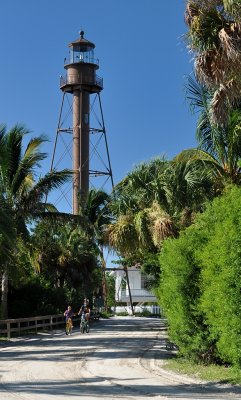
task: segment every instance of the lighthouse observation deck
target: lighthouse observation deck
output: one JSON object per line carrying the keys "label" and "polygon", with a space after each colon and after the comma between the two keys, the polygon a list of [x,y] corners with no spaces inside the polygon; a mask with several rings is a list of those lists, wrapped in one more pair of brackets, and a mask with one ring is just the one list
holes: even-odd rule
{"label": "lighthouse observation deck", "polygon": [[70,92],[72,91],[73,86],[80,85],[86,85],[92,87],[91,93],[93,91],[100,92],[103,88],[103,78],[102,78],[97,75],[92,73],[88,74],[84,73],[79,73],[75,71],[71,74],[70,72],[64,76],[60,76],[60,88],[65,91]]}

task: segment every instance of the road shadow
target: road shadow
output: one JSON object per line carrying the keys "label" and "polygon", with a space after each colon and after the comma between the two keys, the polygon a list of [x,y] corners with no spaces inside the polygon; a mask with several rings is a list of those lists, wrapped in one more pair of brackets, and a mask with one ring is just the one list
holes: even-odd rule
{"label": "road shadow", "polygon": [[[66,336],[63,331],[58,331],[54,334],[39,335],[13,341],[1,349],[0,360],[0,365],[3,369],[0,374],[4,375],[6,371],[5,365],[6,361],[36,361],[40,363],[49,362],[59,362],[63,364],[69,362],[78,362],[82,369],[86,359],[90,362],[112,360],[129,360],[138,358],[147,363],[152,360],[164,360],[174,355],[166,350],[165,320],[138,318],[114,318],[92,323],[90,334],[81,335],[77,326],[71,336]],[[159,383],[161,373],[157,375],[153,386],[153,378],[155,374],[152,370],[150,374],[150,384],[147,377],[143,378],[141,374],[138,379],[122,379],[122,377],[115,378],[111,376],[100,377],[96,376],[88,379],[58,380],[42,380],[32,382],[26,381],[7,382],[0,386],[0,396],[6,389],[18,394],[27,393],[39,395],[44,399],[46,395],[63,396],[67,398],[89,396],[89,398],[108,398],[128,396],[136,398],[142,397],[165,396],[169,398],[188,399],[204,399],[241,398],[241,388],[237,386],[230,386],[213,383],[197,384],[183,384],[173,381],[165,385]]]}
{"label": "road shadow", "polygon": [[[96,377],[87,379],[71,380],[63,380],[59,381],[53,380],[41,382],[42,381],[35,382],[23,381],[4,383],[8,391],[12,392],[16,395],[31,394],[33,399],[35,395],[41,396],[43,399],[47,396],[64,396],[68,399],[76,397],[77,398],[86,397],[91,399],[98,398],[102,398],[106,399],[115,397],[122,398],[126,396],[135,398],[144,397],[164,396],[168,398],[189,399],[214,399],[218,400],[231,398],[236,399],[240,399],[240,392],[235,388],[228,388],[229,396],[227,398],[227,388],[223,387],[215,387],[212,383],[204,386],[192,384],[182,384],[178,385],[172,384],[166,385],[150,384],[142,383],[142,379],[135,379],[135,384],[132,379],[113,379],[110,375],[104,378]],[[0,386],[0,393],[5,389]]]}

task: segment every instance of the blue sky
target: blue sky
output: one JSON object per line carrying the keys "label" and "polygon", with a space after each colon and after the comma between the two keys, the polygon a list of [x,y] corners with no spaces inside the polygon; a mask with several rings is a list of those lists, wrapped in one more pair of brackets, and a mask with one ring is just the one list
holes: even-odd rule
{"label": "blue sky", "polygon": [[71,0],[67,1],[59,0],[2,0],[0,18],[0,50],[1,54],[0,95],[0,122],[7,124],[8,129],[16,123],[24,123],[34,135],[43,134],[47,135],[50,141],[45,148],[49,156],[42,170],[43,173],[49,169],[59,113],[62,94],[59,88],[59,77],[64,71],[64,58],[68,52],[68,43],[78,38],[80,29],[85,30],[85,37],[96,44],[95,54],[100,60],[100,68],[98,74],[104,78],[104,89],[101,95],[113,172],[115,183],[119,181],[137,164],[163,154],[171,158],[183,149],[195,146],[195,117],[190,113],[184,90],[185,78],[192,70],[192,61],[182,37],[186,30],[183,17],[185,5],[185,0]]}

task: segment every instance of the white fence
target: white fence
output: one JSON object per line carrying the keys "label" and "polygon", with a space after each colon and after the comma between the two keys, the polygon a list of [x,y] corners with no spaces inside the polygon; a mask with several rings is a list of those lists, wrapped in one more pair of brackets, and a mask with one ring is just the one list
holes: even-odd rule
{"label": "white fence", "polygon": [[[146,289],[131,289],[131,294],[133,303],[134,302],[153,302],[157,301],[156,296]],[[130,302],[129,292],[128,289],[123,289],[117,293],[116,300],[120,302]]]}
{"label": "white fence", "polygon": [[[134,313],[145,313],[145,311],[153,315],[156,315],[161,316],[162,312],[161,307],[154,305],[146,306],[148,305],[138,305],[133,307],[134,309]],[[132,315],[132,311],[131,306],[115,306],[117,307],[112,307],[112,311],[117,315],[121,313],[127,313],[130,315]]]}

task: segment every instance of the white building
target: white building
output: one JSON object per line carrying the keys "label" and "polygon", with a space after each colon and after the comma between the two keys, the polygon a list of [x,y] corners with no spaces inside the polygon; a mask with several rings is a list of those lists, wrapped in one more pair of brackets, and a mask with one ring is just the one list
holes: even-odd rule
{"label": "white building", "polygon": [[[148,289],[148,283],[150,279],[147,275],[143,274],[138,266],[133,266],[127,270],[129,281],[130,292],[131,292],[132,303],[139,303],[156,302],[157,300],[153,293]],[[113,274],[115,274],[115,298],[116,302],[125,302],[129,305],[131,303],[129,290],[127,282],[127,278],[125,270],[121,267],[113,271]]]}

